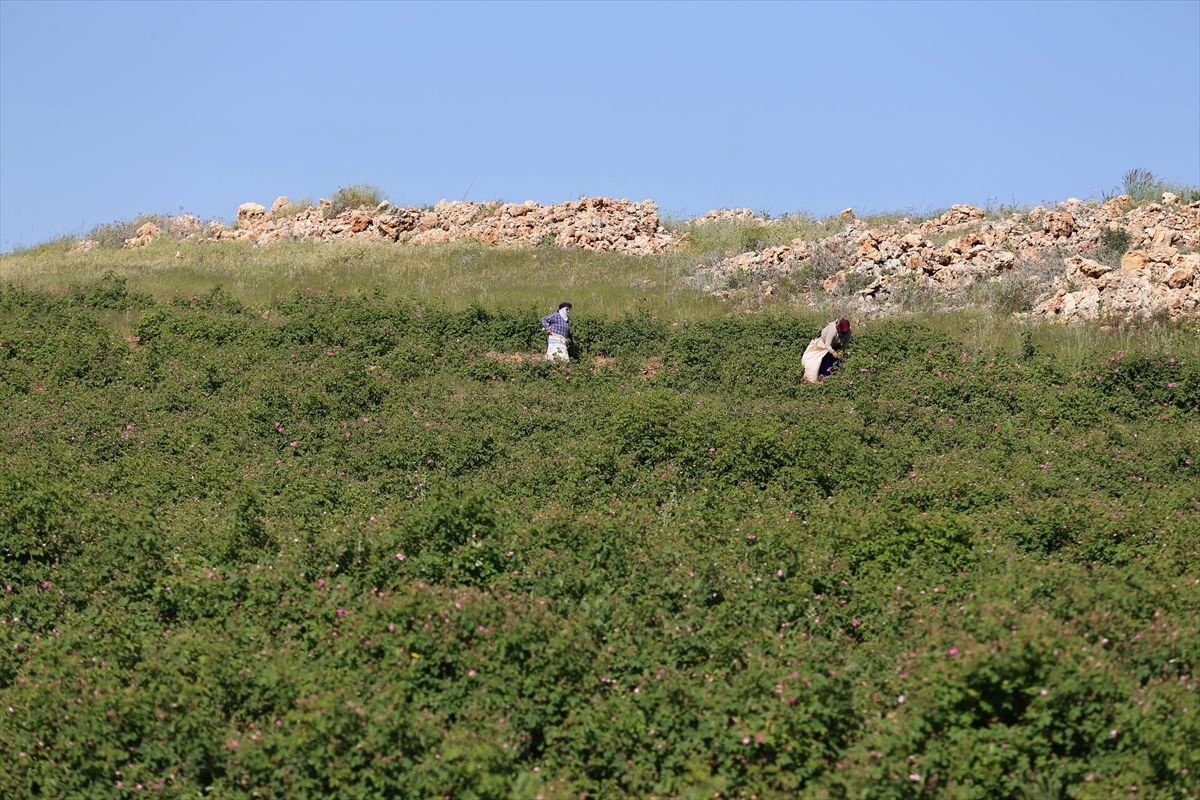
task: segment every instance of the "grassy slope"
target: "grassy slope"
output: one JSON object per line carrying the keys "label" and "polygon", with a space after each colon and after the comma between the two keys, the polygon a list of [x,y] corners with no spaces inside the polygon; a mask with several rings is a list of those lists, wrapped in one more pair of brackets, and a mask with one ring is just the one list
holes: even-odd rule
{"label": "grassy slope", "polygon": [[[0,633],[0,706],[12,708],[2,744],[20,756],[0,794],[119,795],[116,781],[160,787],[166,795],[298,795],[609,796],[1124,796],[1136,782],[1144,795],[1180,796],[1200,766],[1185,739],[1196,734],[1198,453],[1200,449],[1196,328],[1030,330],[985,312],[861,324],[847,372],[820,388],[797,387],[799,349],[823,318],[816,312],[739,315],[675,283],[684,262],[549,251],[405,250],[396,247],[167,245],[65,258],[53,245],[2,260],[0,384],[11,403],[0,432],[0,491],[6,578]],[[536,313],[565,295],[575,302],[582,360],[563,369],[492,359],[486,354],[537,352]],[[158,302],[134,303],[118,281],[91,282],[112,269]]]}

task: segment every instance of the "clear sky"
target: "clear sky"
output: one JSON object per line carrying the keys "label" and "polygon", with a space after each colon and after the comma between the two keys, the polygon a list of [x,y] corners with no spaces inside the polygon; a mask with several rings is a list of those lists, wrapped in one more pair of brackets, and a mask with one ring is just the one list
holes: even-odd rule
{"label": "clear sky", "polygon": [[826,215],[851,205],[861,211],[933,210],[955,202],[1032,204],[1111,191],[1128,169],[1141,166],[1174,183],[1200,185],[1200,0],[1170,2],[710,3],[63,2],[0,0],[0,251],[26,246],[142,213],[191,213],[230,220],[241,202],[328,196],[341,186],[371,182],[395,203],[423,205],[447,199],[559,202],[588,194],[656,200],[664,214],[690,216],[723,206]]}

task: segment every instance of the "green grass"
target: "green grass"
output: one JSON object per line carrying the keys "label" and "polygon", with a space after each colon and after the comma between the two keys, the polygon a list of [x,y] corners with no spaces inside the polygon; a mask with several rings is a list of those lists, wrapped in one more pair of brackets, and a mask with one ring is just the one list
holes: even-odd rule
{"label": "green grass", "polygon": [[684,256],[637,257],[553,248],[496,250],[472,244],[422,248],[358,242],[314,243],[279,243],[263,248],[240,242],[173,242],[162,240],[135,250],[96,249],[88,253],[67,255],[71,242],[62,240],[0,258],[0,281],[53,292],[96,281],[110,271],[127,277],[129,290],[161,299],[203,293],[218,284],[247,305],[260,307],[281,296],[297,290],[339,294],[366,292],[440,303],[454,310],[477,304],[490,307],[555,305],[567,297],[584,313],[617,314],[640,308],[678,320],[723,314],[728,307],[697,290],[684,287],[681,279],[691,262]]}

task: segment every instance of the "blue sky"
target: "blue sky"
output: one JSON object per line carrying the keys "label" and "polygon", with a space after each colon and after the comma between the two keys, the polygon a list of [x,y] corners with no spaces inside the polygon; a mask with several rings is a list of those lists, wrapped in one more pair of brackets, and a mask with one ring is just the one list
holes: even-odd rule
{"label": "blue sky", "polygon": [[229,220],[241,202],[331,195],[340,186],[367,181],[396,203],[421,205],[451,199],[559,202],[588,194],[656,200],[664,214],[691,216],[720,206],[830,214],[850,205],[861,211],[930,210],[956,202],[1025,204],[1099,195],[1135,166],[1183,184],[1200,184],[1200,2],[747,3],[444,3],[0,2],[0,251],[23,247],[138,214],[187,212]]}

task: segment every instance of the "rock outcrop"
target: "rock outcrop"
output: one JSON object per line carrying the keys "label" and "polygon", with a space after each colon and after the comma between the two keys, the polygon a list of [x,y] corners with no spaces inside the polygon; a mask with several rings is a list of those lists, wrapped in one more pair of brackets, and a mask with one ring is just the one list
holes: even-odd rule
{"label": "rock outcrop", "polygon": [[757,214],[753,210],[746,208],[736,209],[717,209],[690,220],[690,224],[701,226],[715,224],[722,224],[735,223],[739,224],[768,225],[775,224],[779,222]]}
{"label": "rock outcrop", "polygon": [[645,255],[663,252],[675,246],[676,238],[664,229],[655,203],[595,197],[546,206],[531,202],[513,204],[443,201],[431,208],[397,207],[385,202],[373,208],[356,208],[331,216],[328,200],[308,207],[291,216],[281,218],[276,215],[289,204],[282,196],[272,205],[274,215],[268,216],[264,207],[254,202],[239,206],[236,227],[219,229],[212,238],[251,241],[263,246],[279,241],[311,240],[328,241],[358,239],[424,245],[439,245],[462,241],[474,241],[494,247],[530,247],[544,244],[595,251]]}
{"label": "rock outcrop", "polygon": [[[1062,322],[1098,319],[1130,319],[1200,315],[1200,202],[1184,204],[1171,194],[1161,203],[1136,206],[1124,195],[1100,204],[1071,199],[1052,208],[1039,207],[1002,218],[991,218],[983,209],[957,204],[939,217],[916,224],[906,219],[884,227],[868,227],[858,218],[848,217],[840,233],[813,241],[797,240],[789,245],[740,254],[697,270],[699,284],[713,293],[731,297],[757,291],[770,295],[781,281],[800,276],[834,296],[851,312],[874,315],[896,310],[914,292],[941,299],[948,308],[969,302],[971,288],[1006,280],[1033,280],[1030,316]],[[1122,255],[1117,246],[1132,248]]]}
{"label": "rock outcrop", "polygon": [[128,249],[145,246],[161,235],[162,231],[154,222],[146,222],[138,228],[135,236],[125,240],[123,247]]}

